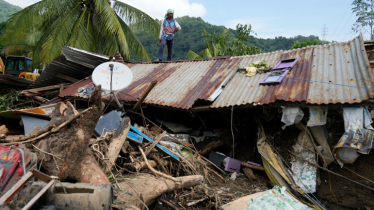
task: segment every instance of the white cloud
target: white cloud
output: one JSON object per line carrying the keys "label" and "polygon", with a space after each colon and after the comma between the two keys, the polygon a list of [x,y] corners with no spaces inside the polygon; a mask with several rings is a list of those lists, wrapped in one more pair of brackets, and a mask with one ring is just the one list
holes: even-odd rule
{"label": "white cloud", "polygon": [[5,0],[5,1],[14,5],[19,6],[23,8],[24,8],[39,1],[40,0]]}
{"label": "white cloud", "polygon": [[152,0],[119,0],[125,3],[135,7],[141,10],[149,15],[153,18],[162,19],[166,13],[168,9],[174,9],[174,17],[179,17],[187,15],[193,17],[200,17],[204,16],[207,12],[206,8],[202,4],[196,3],[190,3],[189,0],[156,0],[158,1]]}

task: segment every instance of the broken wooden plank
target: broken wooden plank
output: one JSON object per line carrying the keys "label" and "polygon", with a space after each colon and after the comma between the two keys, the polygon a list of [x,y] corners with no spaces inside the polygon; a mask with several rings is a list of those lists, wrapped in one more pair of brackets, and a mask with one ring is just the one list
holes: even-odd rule
{"label": "broken wooden plank", "polygon": [[241,163],[242,166],[254,169],[259,170],[263,170],[264,171],[265,170],[264,167],[260,166],[257,166],[249,164],[242,162]]}
{"label": "broken wooden plank", "polygon": [[[59,89],[60,87],[59,83],[58,85],[47,86],[45,87],[31,89],[27,90],[21,91],[21,94],[23,94],[23,92],[37,92],[51,90],[55,89]],[[64,88],[68,88],[66,87],[70,86],[70,84],[66,84],[65,83]]]}
{"label": "broken wooden plank", "polygon": [[53,179],[34,197],[21,209],[23,210],[27,210],[31,208],[34,204],[37,200],[38,201],[41,196],[52,186],[57,182],[55,181],[57,180]]}
{"label": "broken wooden plank", "polygon": [[61,74],[57,74],[57,77],[68,81],[74,83],[78,82],[79,80],[68,76],[66,75]]}
{"label": "broken wooden plank", "polygon": [[132,110],[133,111],[137,110],[141,105],[142,103],[148,95],[153,88],[154,88],[157,83],[157,81],[152,81],[150,85],[147,88],[140,98],[134,106]]}
{"label": "broken wooden plank", "polygon": [[130,119],[127,117],[123,119],[121,123],[118,127],[113,137],[113,139],[109,146],[108,151],[108,155],[107,155],[112,167],[111,166],[110,170],[106,172],[110,172],[113,166],[114,166],[118,156],[127,137],[130,129],[131,124],[130,123]]}
{"label": "broken wooden plank", "polygon": [[33,175],[33,173],[29,171],[30,172],[28,172],[22,176],[20,180],[0,198],[0,208],[2,208],[8,204],[21,189],[26,185],[28,181]]}
{"label": "broken wooden plank", "polygon": [[166,133],[166,131],[164,131],[150,146],[145,153],[145,157],[146,156],[152,151],[155,146],[159,143]]}
{"label": "broken wooden plank", "polygon": [[46,174],[43,173],[37,170],[33,169],[31,171],[33,175],[33,176],[46,183],[49,183],[52,179],[51,177]]}

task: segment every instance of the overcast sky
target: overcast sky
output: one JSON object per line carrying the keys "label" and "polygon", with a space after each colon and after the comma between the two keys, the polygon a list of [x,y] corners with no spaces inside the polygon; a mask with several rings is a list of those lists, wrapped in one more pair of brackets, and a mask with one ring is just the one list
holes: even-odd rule
{"label": "overcast sky", "polygon": [[[252,24],[254,30],[257,34],[257,38],[273,38],[277,36],[292,37],[299,35],[309,36],[310,35],[316,35],[322,38],[322,29],[326,23],[328,33],[325,40],[347,41],[358,35],[351,30],[351,26],[355,21],[356,17],[351,11],[351,4],[353,0],[316,0],[312,1],[300,0],[261,0],[238,0],[234,1],[220,0],[120,0],[145,12],[155,18],[161,19],[169,8],[175,9],[175,17],[187,15],[195,17],[200,17],[207,22],[216,25],[223,25],[227,27],[235,29],[236,23],[248,24]],[[38,1],[39,0],[4,0],[24,8]],[[369,33],[363,31],[363,35],[365,39],[370,39]]]}

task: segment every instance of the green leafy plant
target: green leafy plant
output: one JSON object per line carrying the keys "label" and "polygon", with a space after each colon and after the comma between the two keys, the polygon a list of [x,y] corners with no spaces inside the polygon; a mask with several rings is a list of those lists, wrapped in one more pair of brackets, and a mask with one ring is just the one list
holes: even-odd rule
{"label": "green leafy plant", "polygon": [[[370,39],[374,39],[373,29],[374,21],[374,0],[354,0],[352,3],[353,9],[352,7],[352,12],[356,14],[357,19],[355,23],[352,26],[352,30],[357,33],[357,32],[361,32],[361,30],[363,30],[370,35]],[[366,27],[370,27],[370,31],[367,30]]]}
{"label": "green leafy plant", "polygon": [[61,54],[61,48],[66,45],[89,51],[100,53],[108,55],[113,55],[120,52],[125,61],[131,61],[130,53],[144,61],[150,61],[149,55],[135,34],[132,29],[146,30],[156,36],[159,32],[160,28],[160,24],[148,15],[140,10],[122,2],[114,0],[41,0],[12,15],[7,24],[0,41],[12,45],[26,45],[32,48],[33,61],[37,63],[48,63]]}
{"label": "green leafy plant", "polygon": [[313,43],[308,39],[306,42],[303,42],[301,43],[297,41],[296,42],[291,48],[292,49],[296,49],[309,46],[313,45],[317,45],[319,44],[317,39],[314,40]]}
{"label": "green leafy plant", "polygon": [[12,89],[13,90],[4,90],[0,92],[0,111],[5,111],[10,109],[10,107],[14,106],[14,104],[17,100],[18,102],[18,92]]}
{"label": "green leafy plant", "polygon": [[238,24],[236,28],[237,28],[237,35],[236,39],[231,40],[231,39],[228,35],[228,30],[226,29],[223,30],[222,34],[216,34],[215,32],[209,33],[204,29],[202,34],[205,38],[206,42],[206,49],[202,50],[200,54],[197,54],[190,49],[186,56],[187,59],[197,59],[214,57],[228,55],[235,56],[257,54],[263,52],[257,47],[246,45],[245,43],[249,38],[250,33],[252,33],[251,25],[246,25]]}

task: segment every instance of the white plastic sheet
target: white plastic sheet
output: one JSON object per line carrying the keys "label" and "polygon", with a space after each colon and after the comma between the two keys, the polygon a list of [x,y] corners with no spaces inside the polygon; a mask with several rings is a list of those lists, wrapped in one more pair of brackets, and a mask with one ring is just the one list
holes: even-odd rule
{"label": "white plastic sheet", "polygon": [[285,123],[285,125],[281,128],[285,129],[285,127],[291,125],[296,124],[300,122],[304,116],[304,114],[302,110],[298,107],[283,107],[283,113],[281,121]]}

